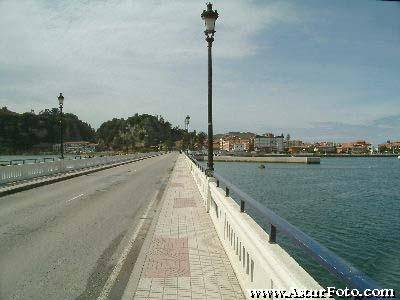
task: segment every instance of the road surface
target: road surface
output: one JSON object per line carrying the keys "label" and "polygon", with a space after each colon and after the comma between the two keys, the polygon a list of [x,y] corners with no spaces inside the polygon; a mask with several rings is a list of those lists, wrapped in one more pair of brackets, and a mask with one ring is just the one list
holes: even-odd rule
{"label": "road surface", "polygon": [[[99,295],[118,260],[123,252],[143,213],[152,199],[159,197],[176,160],[176,154],[165,155],[60,182],[0,198],[0,299],[94,299]],[[130,268],[123,268],[123,272],[129,272]],[[128,279],[129,274],[120,274]]]}

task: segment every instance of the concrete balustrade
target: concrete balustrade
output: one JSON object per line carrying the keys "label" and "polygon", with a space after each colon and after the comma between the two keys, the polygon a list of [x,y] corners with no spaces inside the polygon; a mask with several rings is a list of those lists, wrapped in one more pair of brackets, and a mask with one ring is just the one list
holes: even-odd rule
{"label": "concrete balustrade", "polygon": [[0,166],[0,185],[18,181],[27,180],[42,176],[46,176],[61,173],[80,170],[82,169],[112,164],[120,163],[140,158],[145,156],[149,156],[149,154],[133,154],[135,155],[112,156],[97,157],[82,159],[66,159],[53,162],[46,162],[31,164],[20,165]]}
{"label": "concrete balustrade", "polygon": [[[230,197],[225,195],[225,190],[217,186],[216,182],[210,181],[196,166],[189,158],[186,158],[188,167],[189,167],[202,196],[205,208],[209,213],[218,234],[220,240],[236,274],[243,290],[252,289],[268,289],[272,288],[289,290],[293,288],[302,289],[323,289],[280,245],[269,243],[269,235],[248,215],[240,211],[239,205]],[[245,292],[246,296],[250,299],[250,294]]]}

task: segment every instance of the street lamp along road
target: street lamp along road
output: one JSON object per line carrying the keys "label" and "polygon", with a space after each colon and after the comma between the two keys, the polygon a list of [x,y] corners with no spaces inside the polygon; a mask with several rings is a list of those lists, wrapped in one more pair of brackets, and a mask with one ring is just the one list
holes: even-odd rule
{"label": "street lamp along road", "polygon": [[188,114],[185,119],[185,129],[188,133],[189,124],[190,120],[190,116]]}
{"label": "street lamp along road", "polygon": [[206,40],[208,43],[208,157],[207,170],[206,172],[207,176],[212,177],[214,169],[213,158],[213,136],[212,113],[212,50],[212,44],[214,40],[215,28],[215,22],[219,16],[216,10],[214,11],[211,3],[207,3],[207,10],[203,10],[201,17],[205,22],[205,30]]}
{"label": "street lamp along road", "polygon": [[187,153],[188,152],[190,144],[190,137],[188,129],[189,129],[190,116],[188,114],[185,119],[185,130],[188,137],[188,141],[187,141],[188,143],[186,149]]}
{"label": "street lamp along road", "polygon": [[61,92],[60,95],[58,97],[60,112],[60,145],[61,159],[64,159],[64,150],[63,133],[63,108],[64,98]]}

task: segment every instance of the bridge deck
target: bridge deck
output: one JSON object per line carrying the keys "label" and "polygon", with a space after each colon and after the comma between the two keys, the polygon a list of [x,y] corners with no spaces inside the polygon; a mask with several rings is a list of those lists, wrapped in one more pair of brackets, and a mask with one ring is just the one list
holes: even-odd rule
{"label": "bridge deck", "polygon": [[163,197],[162,206],[149,247],[144,247],[141,254],[146,256],[140,270],[140,277],[136,282],[131,278],[124,299],[241,299],[245,298],[233,269],[217,235],[213,223],[201,203],[201,196],[182,156],[178,159]]}

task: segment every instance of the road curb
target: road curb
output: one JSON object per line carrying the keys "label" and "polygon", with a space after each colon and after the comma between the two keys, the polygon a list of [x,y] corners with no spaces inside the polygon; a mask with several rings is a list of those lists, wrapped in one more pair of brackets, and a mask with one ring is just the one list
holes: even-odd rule
{"label": "road curb", "polygon": [[159,156],[164,154],[155,155],[139,158],[124,162],[105,166],[93,169],[86,170],[78,173],[69,174],[61,177],[54,178],[50,178],[46,180],[38,182],[33,182],[14,187],[6,190],[0,191],[0,197],[16,193],[51,184],[70,179],[81,176],[86,175],[104,170],[110,169],[116,167],[135,162]]}
{"label": "road curb", "polygon": [[131,275],[127,283],[124,291],[122,295],[121,300],[127,300],[132,298],[136,292],[143,270],[147,253],[151,245],[155,232],[159,217],[161,213],[164,201],[165,201],[165,194],[167,190],[171,183],[172,178],[172,174],[176,166],[177,161],[176,159],[173,169],[169,175],[165,185],[165,188],[159,200],[154,203],[154,214],[152,219],[151,224],[142,246],[139,254],[132,270]]}

